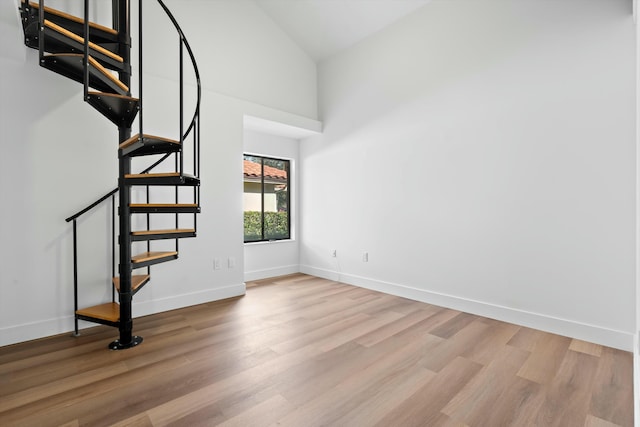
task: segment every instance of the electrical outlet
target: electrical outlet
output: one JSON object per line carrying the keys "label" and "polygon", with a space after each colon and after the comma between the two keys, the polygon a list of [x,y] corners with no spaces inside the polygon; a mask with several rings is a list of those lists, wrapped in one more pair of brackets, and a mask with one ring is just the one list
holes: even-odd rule
{"label": "electrical outlet", "polygon": [[219,270],[221,267],[221,263],[220,258],[214,258],[214,270]]}
{"label": "electrical outlet", "polygon": [[368,262],[368,252],[364,252],[363,255],[363,259],[362,257],[363,262]]}
{"label": "electrical outlet", "polygon": [[231,269],[235,268],[235,257],[229,257],[228,260],[228,268]]}
{"label": "electrical outlet", "polygon": [[331,253],[332,257],[337,257],[337,250],[335,249],[333,249]]}

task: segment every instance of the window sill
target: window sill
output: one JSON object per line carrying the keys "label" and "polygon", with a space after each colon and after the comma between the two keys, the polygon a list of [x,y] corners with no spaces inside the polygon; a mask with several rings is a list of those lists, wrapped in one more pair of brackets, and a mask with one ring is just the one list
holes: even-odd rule
{"label": "window sill", "polygon": [[278,244],[285,243],[290,243],[295,242],[295,239],[283,239],[281,240],[266,241],[248,242],[244,242],[244,246],[262,245]]}

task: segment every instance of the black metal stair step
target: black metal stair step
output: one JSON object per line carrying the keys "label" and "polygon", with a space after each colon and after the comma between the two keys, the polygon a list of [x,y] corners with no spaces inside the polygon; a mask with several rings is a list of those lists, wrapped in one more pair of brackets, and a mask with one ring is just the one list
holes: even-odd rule
{"label": "black metal stair step", "polygon": [[173,214],[178,213],[200,213],[201,210],[199,204],[130,204],[130,213],[171,213]]}
{"label": "black metal stair step", "polygon": [[134,120],[139,110],[139,99],[124,95],[102,92],[89,92],[85,100],[113,123],[121,127],[130,127]]}
{"label": "black metal stair step", "polygon": [[140,268],[152,265],[169,261],[174,260],[178,258],[178,252],[174,251],[169,252],[145,252],[137,255],[131,258],[132,264],[132,269]]}
{"label": "black metal stair step", "polygon": [[132,240],[136,241],[159,240],[164,239],[183,238],[196,237],[196,229],[166,229],[164,230],[153,230],[135,231],[131,233]]}
{"label": "black metal stair step", "polygon": [[97,323],[113,326],[118,326],[120,318],[120,311],[119,304],[112,302],[77,310],[76,313],[76,318]]}
{"label": "black metal stair step", "polygon": [[[42,66],[59,74],[81,83],[84,83],[84,74],[83,55],[79,54],[53,54],[44,56],[41,62]],[[128,91],[128,87],[103,67],[93,58],[89,56],[89,86],[97,90],[104,92],[122,95],[127,95]]]}
{"label": "black metal stair step", "polygon": [[[29,47],[38,48],[38,43],[37,39],[38,35],[39,7],[39,3],[22,0],[20,9],[22,17],[23,27],[25,34],[25,42]],[[67,29],[75,34],[82,36],[84,33],[84,19],[53,8],[46,6],[44,8],[44,18]],[[93,22],[89,22],[90,32],[90,41],[97,44],[114,43],[118,43],[118,32],[113,29]]]}
{"label": "black metal stair step", "polygon": [[200,182],[199,179],[190,175],[182,174],[176,172],[174,173],[160,173],[138,174],[130,174],[126,175],[124,180],[126,185],[153,185],[164,186],[162,185],[171,186],[198,186]]}
{"label": "black metal stair step", "polygon": [[170,139],[152,135],[143,134],[141,138],[140,134],[136,134],[127,140],[121,143],[119,147],[119,157],[130,157],[168,153],[180,151],[181,145],[180,141]]}
{"label": "black metal stair step", "polygon": [[[150,275],[131,275],[131,289],[133,294],[134,294],[150,281]],[[113,277],[112,281],[114,285],[118,292],[120,292],[120,277]]]}

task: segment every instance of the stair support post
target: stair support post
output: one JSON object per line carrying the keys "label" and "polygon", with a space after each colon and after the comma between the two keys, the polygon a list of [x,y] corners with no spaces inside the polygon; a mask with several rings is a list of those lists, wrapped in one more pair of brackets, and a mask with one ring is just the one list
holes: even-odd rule
{"label": "stair support post", "polygon": [[[128,157],[124,157],[119,160],[119,266],[120,289],[119,292],[120,312],[119,327],[120,338],[109,344],[109,348],[113,350],[119,350],[134,347],[142,342],[142,337],[137,336],[133,336],[132,294],[132,285],[131,281],[132,275],[131,248],[132,241],[131,236],[131,215],[129,206],[131,201],[131,190],[130,186],[125,184],[125,175],[130,173],[131,169],[131,159]],[[131,130],[126,128],[119,128],[120,140],[126,140],[130,136]]]}
{"label": "stair support post", "polygon": [[[119,292],[120,312],[119,327],[120,339],[109,344],[109,349],[118,350],[134,347],[142,342],[142,337],[133,336],[132,293],[131,230],[131,214],[130,210],[131,194],[131,187],[125,183],[125,175],[131,173],[131,158],[126,156],[119,159],[119,266],[120,288]],[[116,28],[121,35],[120,53],[125,63],[130,64],[130,5],[129,0],[117,0],[117,8],[114,12],[114,20],[117,24]],[[118,126],[118,145],[131,137],[131,127]],[[120,80],[130,88],[131,76],[128,70],[119,73]]]}

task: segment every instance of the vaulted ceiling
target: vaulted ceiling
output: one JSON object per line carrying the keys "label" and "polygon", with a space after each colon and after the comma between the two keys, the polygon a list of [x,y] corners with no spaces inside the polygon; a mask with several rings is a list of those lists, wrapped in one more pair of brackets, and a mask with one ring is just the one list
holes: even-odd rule
{"label": "vaulted ceiling", "polygon": [[428,3],[432,0],[253,0],[268,15],[316,62],[321,61],[353,45]]}

